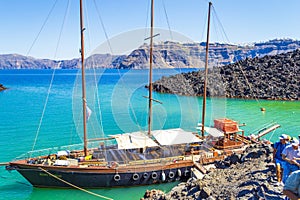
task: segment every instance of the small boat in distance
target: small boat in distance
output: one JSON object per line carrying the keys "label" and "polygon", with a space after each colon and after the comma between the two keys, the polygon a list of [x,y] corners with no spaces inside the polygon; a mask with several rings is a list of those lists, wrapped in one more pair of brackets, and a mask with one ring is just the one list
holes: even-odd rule
{"label": "small boat in distance", "polygon": [[[179,128],[164,130],[151,130],[152,124],[152,89],[153,31],[153,20],[154,0],[151,1],[151,19],[150,48],[149,93],[148,134],[141,131],[137,132],[112,135],[108,138],[102,139],[95,148],[88,148],[88,137],[86,125],[87,119],[87,108],[85,94],[84,42],[84,32],[82,8],[82,0],[80,0],[81,55],[82,71],[82,85],[84,141],[83,149],[74,149],[67,147],[51,154],[32,156],[33,152],[28,153],[29,157],[12,161],[7,164],[7,170],[16,170],[24,177],[35,187],[72,188],[70,187],[94,188],[146,185],[182,180],[186,180],[192,176],[195,170],[200,169],[202,165],[223,159],[232,153],[238,151],[242,151],[250,144],[259,142],[259,137],[263,136],[263,134],[255,138],[246,137],[235,121],[226,118],[215,120],[214,127],[204,127],[205,109],[205,103],[206,97],[204,98],[203,119],[201,126],[202,136],[195,132],[190,132]],[[206,56],[206,72],[207,70],[209,40],[209,26],[208,26]],[[280,125],[275,125],[265,130],[265,134],[278,127]],[[208,25],[210,19],[210,12],[212,3],[209,3]],[[114,140],[117,144],[105,144],[109,140]],[[204,131],[208,134],[204,136]]]}

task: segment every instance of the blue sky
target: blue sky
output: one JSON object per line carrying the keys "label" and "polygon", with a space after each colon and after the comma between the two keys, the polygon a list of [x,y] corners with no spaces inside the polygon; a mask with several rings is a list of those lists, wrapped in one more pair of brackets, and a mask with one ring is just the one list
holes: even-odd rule
{"label": "blue sky", "polygon": [[[38,58],[63,59],[70,59],[79,57],[80,40],[79,42],[78,2],[74,0],[2,0],[0,8],[0,22],[1,26],[0,33],[1,37],[0,54],[15,53]],[[287,38],[300,39],[300,0],[212,0],[214,9],[211,28],[211,42],[247,43],[265,41],[276,38]],[[105,42],[106,38],[99,19],[98,10],[102,19],[108,37],[116,40],[112,42],[112,52],[117,53],[129,53],[130,49],[118,51],[118,46],[130,45],[139,40],[138,46],[143,43],[143,38],[147,37],[148,32],[144,29],[149,26],[149,0],[87,0],[85,4],[86,50],[87,55],[94,51],[97,47]],[[171,30],[179,33],[193,41],[204,41],[205,37],[208,0],[155,0],[155,26],[168,31],[168,21]],[[45,21],[53,5],[55,5],[47,21]],[[128,34],[133,36],[128,38]],[[122,40],[124,44],[120,44]]]}

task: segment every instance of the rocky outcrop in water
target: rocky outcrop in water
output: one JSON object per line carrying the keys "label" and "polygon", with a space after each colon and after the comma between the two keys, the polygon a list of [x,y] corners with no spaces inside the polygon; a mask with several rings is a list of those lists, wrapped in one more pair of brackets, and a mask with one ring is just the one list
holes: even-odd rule
{"label": "rocky outcrop in water", "polygon": [[198,180],[193,177],[186,182],[179,184],[166,194],[160,191],[155,191],[153,196],[153,191],[147,191],[142,199],[147,200],[153,199],[162,200],[166,199],[170,200],[181,199],[188,199],[192,200],[197,199],[205,199],[209,200],[222,199],[267,199],[284,199],[282,192],[282,186],[278,186],[275,173],[275,167],[272,161],[272,148],[268,145],[261,144],[259,145],[254,145],[250,147],[242,154],[234,154],[223,161],[217,162],[215,164],[215,168],[211,168],[209,172],[204,176],[202,180]]}
{"label": "rocky outcrop in water", "polygon": [[8,88],[4,87],[1,83],[0,85],[0,92],[7,89]]}
{"label": "rocky outcrop in water", "polygon": [[[279,100],[300,100],[300,50],[295,50],[295,51],[272,56],[266,56],[261,58],[245,59],[229,65],[209,69],[208,82],[207,86],[208,86],[207,96],[216,97],[241,98],[253,98]],[[194,71],[196,72],[183,73],[168,77],[164,77],[153,83],[153,89],[158,92],[192,96],[203,96],[204,75],[204,71]]]}

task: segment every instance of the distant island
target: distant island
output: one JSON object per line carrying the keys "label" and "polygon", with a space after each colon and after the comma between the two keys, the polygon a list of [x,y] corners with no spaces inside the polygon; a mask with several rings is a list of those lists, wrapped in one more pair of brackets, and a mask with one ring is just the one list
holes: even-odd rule
{"label": "distant island", "polygon": [[[211,43],[209,53],[209,62],[211,66],[224,65],[239,61],[248,58],[262,57],[268,55],[275,55],[292,51],[300,48],[300,41],[291,39],[274,39],[274,40],[246,45],[240,45],[216,43]],[[153,55],[154,68],[200,68],[204,67],[205,57],[205,42],[199,43],[183,43],[166,41],[168,42],[155,43]],[[134,50],[128,55],[95,54],[87,58],[86,63],[86,68],[104,68],[127,69],[144,69],[149,67],[149,46],[145,44]],[[80,61],[78,57],[70,60],[60,60],[40,59],[14,54],[6,54],[4,55],[0,55],[0,69],[76,69],[80,67]]]}
{"label": "distant island", "polygon": [[[271,56],[268,55],[261,58],[247,58],[232,64],[214,67],[209,70],[208,81],[208,88],[207,95],[213,97],[241,98],[250,99],[284,100],[300,100],[300,49],[294,51]],[[163,77],[159,80],[153,83],[153,89],[157,92],[191,96],[203,96],[204,75],[204,71],[202,70],[178,74],[168,77]]]}

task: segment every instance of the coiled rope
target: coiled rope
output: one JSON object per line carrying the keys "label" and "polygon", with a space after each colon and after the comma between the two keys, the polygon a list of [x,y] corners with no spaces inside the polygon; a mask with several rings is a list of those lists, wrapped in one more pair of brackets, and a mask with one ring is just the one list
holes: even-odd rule
{"label": "coiled rope", "polygon": [[113,200],[112,198],[106,197],[99,194],[95,193],[92,192],[77,186],[62,179],[52,174],[46,170],[40,167],[38,168],[41,170],[52,177],[72,187],[79,190],[87,193],[97,197],[109,200]]}

